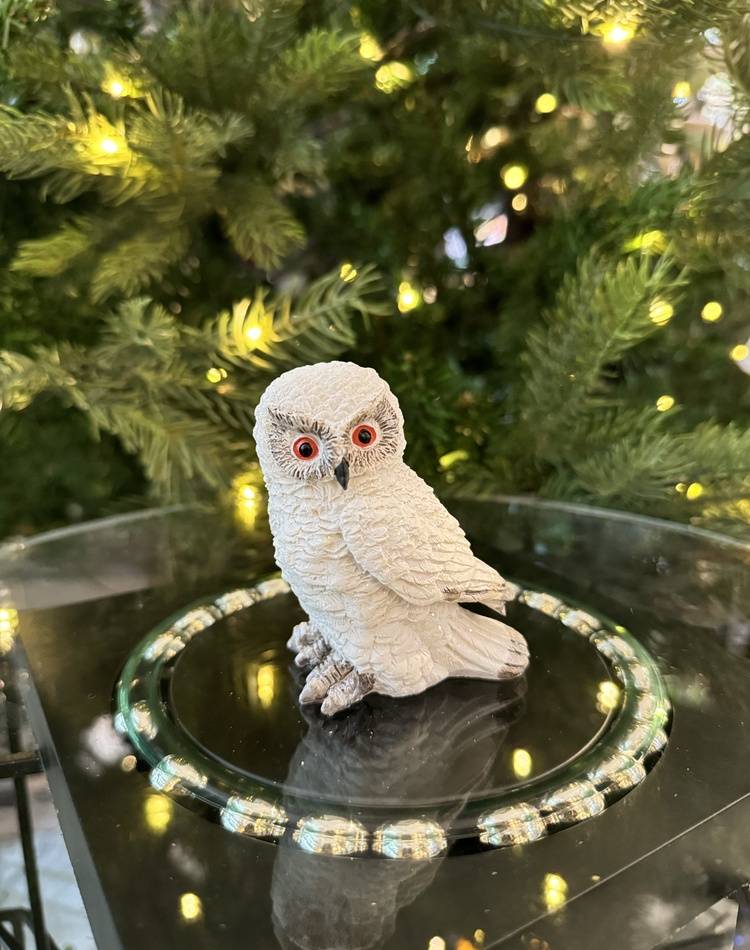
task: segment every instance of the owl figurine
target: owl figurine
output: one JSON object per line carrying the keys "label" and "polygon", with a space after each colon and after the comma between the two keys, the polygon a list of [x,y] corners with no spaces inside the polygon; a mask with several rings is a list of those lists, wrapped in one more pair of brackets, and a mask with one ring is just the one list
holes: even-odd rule
{"label": "owl figurine", "polygon": [[266,389],[256,409],[253,435],[268,492],[268,509],[277,563],[309,619],[295,627],[288,644],[299,667],[310,667],[299,701],[320,704],[323,715],[335,714],[374,692],[396,697],[419,693],[448,677],[474,677],[493,681],[521,676],[528,665],[528,648],[522,635],[500,621],[465,609],[461,603],[479,602],[504,614],[504,604],[517,594],[516,588],[474,555],[458,522],[448,513],[429,486],[403,461],[405,443],[402,412],[387,383],[372,369],[337,361],[298,367],[279,376]]}

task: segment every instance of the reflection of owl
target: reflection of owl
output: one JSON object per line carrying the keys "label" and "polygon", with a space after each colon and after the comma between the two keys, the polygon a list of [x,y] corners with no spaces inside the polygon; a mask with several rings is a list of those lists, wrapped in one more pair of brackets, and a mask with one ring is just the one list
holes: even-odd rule
{"label": "reflection of owl", "polygon": [[[491,773],[510,727],[523,710],[524,679],[498,687],[491,684],[445,683],[430,692],[398,702],[373,696],[347,717],[335,721],[324,720],[313,710],[304,713],[310,728],[291,759],[285,785],[290,797],[286,804],[291,811],[301,798],[326,794],[349,804],[352,813],[361,816],[367,805],[424,807],[443,827],[449,827],[469,795],[485,793],[492,784]],[[275,932],[282,947],[299,950],[374,950],[394,932],[399,910],[414,901],[430,885],[445,855],[427,859],[381,859],[369,857],[339,857],[305,852],[285,838],[280,843],[275,860],[271,891]],[[444,804],[430,807],[429,803],[440,800]],[[427,944],[411,941],[415,947]]]}
{"label": "reflection of owl", "polygon": [[269,514],[278,564],[310,619],[296,628],[288,645],[297,652],[297,664],[313,666],[301,695],[303,702],[322,702],[322,712],[333,715],[373,691],[396,696],[415,694],[452,675],[504,680],[520,675],[529,663],[524,637],[503,623],[463,609],[460,602],[480,602],[501,610],[515,590],[493,569],[474,556],[460,526],[436,498],[431,488],[404,463],[403,419],[396,397],[373,369],[333,361],[294,369],[277,378],[266,390],[256,410],[255,441],[269,496]]}

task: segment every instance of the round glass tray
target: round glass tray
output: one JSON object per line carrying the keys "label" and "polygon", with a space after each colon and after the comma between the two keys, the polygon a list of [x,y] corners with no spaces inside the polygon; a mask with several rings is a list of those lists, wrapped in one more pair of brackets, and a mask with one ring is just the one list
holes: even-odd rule
{"label": "round glass tray", "polygon": [[354,855],[369,852],[388,857],[425,858],[441,853],[453,838],[476,838],[482,845],[503,846],[531,841],[599,813],[611,802],[639,783],[665,745],[669,707],[662,679],[649,653],[623,628],[545,592],[523,589],[508,611],[508,622],[523,632],[529,643],[532,664],[524,678],[502,684],[472,680],[448,680],[420,695],[400,700],[375,695],[331,720],[321,715],[317,706],[300,706],[297,699],[304,678],[284,645],[301,612],[285,581],[273,579],[189,606],[151,632],[129,657],[116,690],[116,726],[130,739],[155,788],[180,796],[186,803],[203,804],[229,831],[277,840],[286,835],[306,851]]}

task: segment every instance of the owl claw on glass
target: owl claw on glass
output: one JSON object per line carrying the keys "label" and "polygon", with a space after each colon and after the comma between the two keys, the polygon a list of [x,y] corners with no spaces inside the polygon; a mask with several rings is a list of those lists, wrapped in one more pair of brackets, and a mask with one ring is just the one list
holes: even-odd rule
{"label": "owl claw on glass", "polygon": [[324,715],[336,714],[374,692],[399,697],[418,693],[454,675],[501,681],[524,674],[529,661],[524,636],[501,621],[466,610],[461,604],[479,602],[501,613],[517,591],[492,568],[474,556],[461,527],[437,499],[431,488],[402,461],[405,445],[402,410],[386,382],[373,369],[336,361],[295,368],[279,376],[265,391],[256,409],[254,438],[269,497],[268,509],[277,563],[310,620],[296,627],[289,642],[299,664],[310,669],[299,700],[319,704]]}

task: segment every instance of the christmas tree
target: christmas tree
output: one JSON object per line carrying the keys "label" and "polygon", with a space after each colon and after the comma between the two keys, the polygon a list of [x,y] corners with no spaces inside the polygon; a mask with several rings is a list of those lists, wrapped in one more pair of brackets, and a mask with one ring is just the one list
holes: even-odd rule
{"label": "christmas tree", "polygon": [[215,497],[230,487],[251,519],[260,491],[249,432],[253,406],[272,376],[298,363],[342,357],[375,366],[390,382],[406,413],[410,461],[439,491],[531,493],[602,504],[750,534],[750,354],[746,313],[750,275],[750,30],[744,2],[613,0],[377,4],[232,0],[140,5],[129,0],[95,4],[14,0],[0,10],[0,204],[3,226],[0,247],[0,445],[7,487],[0,502],[0,536],[159,499]]}

